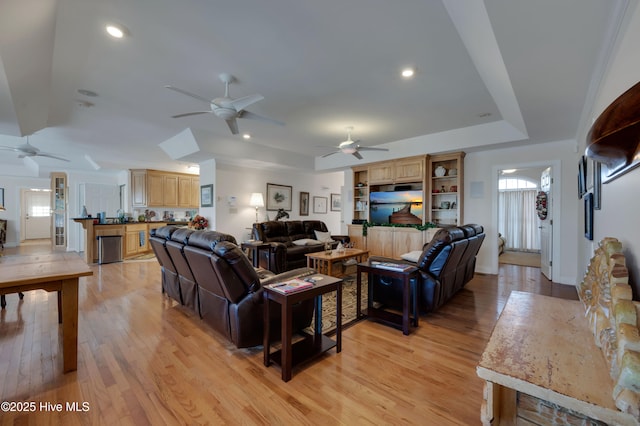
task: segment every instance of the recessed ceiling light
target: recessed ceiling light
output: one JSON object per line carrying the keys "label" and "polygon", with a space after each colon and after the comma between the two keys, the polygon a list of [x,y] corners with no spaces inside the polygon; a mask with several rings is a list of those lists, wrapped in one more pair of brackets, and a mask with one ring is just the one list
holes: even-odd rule
{"label": "recessed ceiling light", "polygon": [[126,30],[122,26],[114,24],[107,24],[106,29],[107,33],[113,37],[119,39],[123,38],[126,33]]}
{"label": "recessed ceiling light", "polygon": [[502,173],[505,174],[509,174],[513,173],[517,171],[517,169],[506,169],[502,170]]}
{"label": "recessed ceiling light", "polygon": [[247,140],[251,138],[251,135],[247,133],[244,133],[242,137]]}
{"label": "recessed ceiling light", "polygon": [[414,70],[411,68],[407,68],[403,70],[402,69],[401,76],[405,78],[410,78],[414,76]]}

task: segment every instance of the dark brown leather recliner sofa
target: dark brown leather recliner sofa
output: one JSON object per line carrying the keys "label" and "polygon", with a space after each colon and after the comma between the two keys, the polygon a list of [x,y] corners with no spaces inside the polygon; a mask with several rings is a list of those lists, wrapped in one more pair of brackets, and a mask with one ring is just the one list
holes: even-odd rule
{"label": "dark brown leather recliner sofa", "polygon": [[[324,222],[317,220],[294,220],[290,221],[270,221],[253,224],[252,233],[252,238],[271,244],[270,251],[260,250],[260,266],[273,272],[278,273],[306,266],[307,262],[306,254],[324,250],[324,243],[301,245],[296,245],[293,241],[306,240],[317,240],[315,231],[328,232],[328,228]],[[331,235],[332,240],[332,248],[336,248],[339,242],[344,244],[350,241],[348,236],[342,235]]]}
{"label": "dark brown leather recliner sofa", "polygon": [[[418,289],[418,305],[421,313],[427,313],[435,310],[444,304],[473,278],[474,274],[477,254],[485,237],[482,225],[470,224],[456,227],[448,227],[440,229],[429,243],[425,244],[421,255],[416,263],[376,256],[369,257],[373,261],[377,261],[410,264],[419,267]],[[382,305],[395,308],[402,308],[402,286],[399,280],[389,279],[372,273],[373,301]]]}
{"label": "dark brown leather recliner sofa", "polygon": [[[234,236],[214,231],[195,231],[184,228],[175,229],[172,225],[156,229],[149,238],[162,269],[163,288],[167,295],[180,302],[178,295],[182,297],[182,304],[194,310],[208,325],[228,338],[239,348],[257,346],[263,344],[263,285],[313,273],[313,269],[301,268],[277,275],[269,271],[254,269],[247,257],[236,244]],[[293,330],[300,330],[309,326],[312,320],[314,307],[313,300],[308,300],[293,306]],[[280,309],[271,309],[271,330],[280,331]],[[273,339],[279,339],[277,332]]]}

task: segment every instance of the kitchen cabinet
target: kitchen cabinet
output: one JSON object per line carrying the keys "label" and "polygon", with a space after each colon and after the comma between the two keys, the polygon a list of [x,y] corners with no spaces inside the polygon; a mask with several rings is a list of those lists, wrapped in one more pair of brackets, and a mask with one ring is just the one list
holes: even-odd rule
{"label": "kitchen cabinet", "polygon": [[463,161],[465,153],[463,151],[449,154],[429,156],[428,161],[429,190],[431,194],[427,197],[428,203],[427,210],[429,214],[428,220],[437,225],[458,225],[462,224],[463,216],[463,196],[464,180],[463,176],[464,168]]}
{"label": "kitchen cabinet", "polygon": [[131,187],[132,207],[146,207],[147,203],[147,175],[146,171],[140,170],[131,170]]}
{"label": "kitchen cabinet", "polygon": [[193,175],[152,170],[131,170],[131,185],[132,207],[164,207],[199,208],[199,177]]}
{"label": "kitchen cabinet", "polygon": [[394,181],[394,166],[392,162],[385,162],[383,163],[378,163],[374,164],[369,167],[370,185],[388,184],[392,184]]}
{"label": "kitchen cabinet", "polygon": [[124,256],[125,258],[148,252],[148,225],[145,223],[141,224],[125,225],[124,252]]}

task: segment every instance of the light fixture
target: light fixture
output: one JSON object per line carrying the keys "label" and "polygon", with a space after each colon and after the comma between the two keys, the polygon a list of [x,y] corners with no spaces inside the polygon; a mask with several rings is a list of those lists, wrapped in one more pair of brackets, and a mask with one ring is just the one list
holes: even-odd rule
{"label": "light fixture", "polygon": [[405,68],[407,69],[403,69],[401,73],[402,77],[406,78],[410,78],[414,76],[414,69],[410,68]]}
{"label": "light fixture", "polygon": [[106,29],[107,33],[114,38],[121,39],[128,33],[127,29],[123,26],[118,24],[108,24],[105,29]]}
{"label": "light fixture", "polygon": [[251,135],[248,133],[244,133],[242,137],[246,140],[251,139]]}
{"label": "light fixture", "polygon": [[250,203],[249,203],[251,207],[255,207],[256,214],[256,218],[255,222],[258,223],[258,208],[260,207],[264,207],[264,201],[262,193],[252,193],[250,199]]}
{"label": "light fixture", "polygon": [[504,169],[503,171],[502,169],[502,174],[509,174],[513,173],[517,171],[517,169]]}

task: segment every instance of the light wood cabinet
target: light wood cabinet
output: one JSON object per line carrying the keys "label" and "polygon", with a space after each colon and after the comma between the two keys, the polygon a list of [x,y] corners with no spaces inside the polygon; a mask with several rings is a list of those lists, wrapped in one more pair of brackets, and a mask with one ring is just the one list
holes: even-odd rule
{"label": "light wood cabinet", "polygon": [[358,223],[368,220],[369,214],[369,197],[368,174],[368,168],[353,168],[354,176],[354,192],[353,219]]}
{"label": "light wood cabinet", "polygon": [[131,170],[131,185],[132,207],[168,207],[199,208],[199,177],[192,175],[159,171],[155,170]]}
{"label": "light wood cabinet", "polygon": [[163,206],[164,200],[164,175],[160,172],[148,172],[147,177],[147,193],[148,197],[146,206],[151,207],[159,206]]}
{"label": "light wood cabinet", "polygon": [[124,256],[125,258],[148,252],[148,228],[147,223],[143,224],[125,225],[124,252]]}
{"label": "light wood cabinet", "polygon": [[428,202],[427,208],[429,221],[438,225],[461,225],[463,218],[463,204],[464,166],[463,161],[465,152],[457,152],[455,153],[430,156],[428,160],[428,169],[429,183],[428,187],[430,194],[427,198]]}
{"label": "light wood cabinet", "polygon": [[131,170],[131,187],[132,207],[145,207],[147,203],[147,175],[146,171],[136,170]]}
{"label": "light wood cabinet", "polygon": [[405,159],[397,160],[394,163],[394,183],[421,182],[424,180],[425,166],[425,157],[414,157]]}
{"label": "light wood cabinet", "polygon": [[371,256],[382,256],[396,259],[400,259],[401,255],[412,251],[421,250],[426,243],[430,242],[433,237],[440,228],[430,228],[423,231],[409,227],[389,227],[381,226],[367,227],[367,237],[362,235],[362,225],[348,225],[348,234],[351,242],[355,242],[357,248],[369,250]]}
{"label": "light wood cabinet", "polygon": [[354,244],[354,248],[361,249],[365,250],[367,246],[366,241],[366,237],[362,236],[362,231],[363,225],[347,225],[350,242]]}
{"label": "light wood cabinet", "polygon": [[394,166],[392,162],[383,163],[372,165],[369,168],[370,185],[389,184],[394,183]]}
{"label": "light wood cabinet", "polygon": [[369,185],[383,185],[401,183],[408,183],[423,182],[425,177],[425,156],[417,156],[371,164],[369,167]]}

